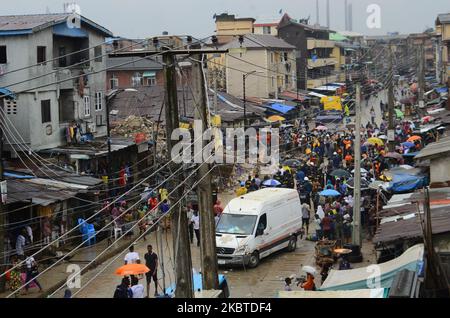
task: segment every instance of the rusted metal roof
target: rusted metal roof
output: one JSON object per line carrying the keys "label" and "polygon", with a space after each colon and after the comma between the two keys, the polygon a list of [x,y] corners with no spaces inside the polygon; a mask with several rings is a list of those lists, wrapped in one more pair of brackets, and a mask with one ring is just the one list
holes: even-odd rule
{"label": "rusted metal roof", "polygon": [[[373,243],[386,243],[401,240],[417,238],[423,236],[422,226],[420,220],[424,218],[424,214],[423,213],[419,219],[417,213],[415,217],[408,219],[402,219],[392,222],[388,222],[380,225],[380,227],[373,239]],[[443,206],[445,207],[433,208],[431,210],[431,221],[433,234],[438,234],[450,232],[450,206]]]}
{"label": "rusted metal roof", "polygon": [[77,192],[73,191],[63,190],[55,188],[50,187],[46,185],[40,185],[31,183],[24,180],[7,180],[7,200],[6,204],[21,202],[27,202],[32,201],[32,203],[42,205],[47,205],[56,202],[65,200],[76,196]]}

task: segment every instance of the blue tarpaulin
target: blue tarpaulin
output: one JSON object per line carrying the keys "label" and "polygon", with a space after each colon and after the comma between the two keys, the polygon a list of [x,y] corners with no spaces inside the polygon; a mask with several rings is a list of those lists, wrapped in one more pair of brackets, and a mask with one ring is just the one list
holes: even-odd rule
{"label": "blue tarpaulin", "polygon": [[1,87],[0,88],[0,95],[4,95],[6,97],[10,97],[15,99],[16,97],[16,95],[11,91],[5,88]]}
{"label": "blue tarpaulin", "polygon": [[273,103],[275,104],[273,104],[267,107],[270,109],[280,113],[285,114],[291,111],[296,108],[293,106],[289,106],[281,104]]}
{"label": "blue tarpaulin", "polygon": [[448,92],[448,88],[446,87],[439,87],[441,88],[436,88],[436,92],[440,94]]}
{"label": "blue tarpaulin", "polygon": [[416,176],[404,174],[394,174],[392,182],[391,180],[390,187],[387,189],[395,193],[400,193],[404,192],[413,191],[417,189],[422,188],[426,185],[426,181],[425,177],[421,176]]}

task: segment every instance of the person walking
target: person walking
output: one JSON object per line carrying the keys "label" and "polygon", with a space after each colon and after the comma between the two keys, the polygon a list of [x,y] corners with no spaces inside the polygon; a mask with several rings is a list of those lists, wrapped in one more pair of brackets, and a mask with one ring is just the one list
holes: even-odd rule
{"label": "person walking", "polygon": [[121,284],[116,287],[113,298],[133,298],[133,295],[131,289],[129,288],[130,284],[130,281],[128,277],[124,277],[121,282]]}
{"label": "person walking", "polygon": [[195,234],[197,242],[197,245],[199,248],[200,244],[200,229],[199,225],[200,219],[198,212],[199,211],[194,211],[192,218],[191,219],[192,224],[193,222],[193,227]]}
{"label": "person walking", "polygon": [[139,279],[136,277],[132,277],[131,282],[131,288],[132,298],[144,298],[144,287],[143,285],[139,283]]}
{"label": "person walking", "polygon": [[189,206],[187,209],[187,216],[188,224],[188,228],[190,243],[193,244],[194,231],[193,226],[192,218],[194,210],[193,211],[192,206]]}
{"label": "person walking", "polygon": [[26,244],[26,230],[24,229],[23,228],[21,232],[18,236],[16,240],[16,252],[20,260],[24,260],[25,259],[25,255],[24,248]]}
{"label": "person walking", "polygon": [[322,220],[322,224],[323,234],[326,238],[330,240],[333,239],[332,232],[332,219],[329,215],[327,211],[325,214],[325,216]]}
{"label": "person walking", "polygon": [[33,256],[30,256],[25,259],[26,269],[25,294],[27,294],[29,289],[31,285],[31,283],[33,283],[39,288],[39,292],[42,292],[42,287],[38,280],[37,281],[36,276],[39,274],[38,269],[38,265],[36,261]]}
{"label": "person walking", "polygon": [[310,213],[310,208],[309,204],[305,203],[303,203],[302,208],[302,228],[306,228],[306,236],[308,235],[309,231]]}
{"label": "person walking", "polygon": [[158,286],[157,274],[158,262],[158,258],[157,254],[153,252],[152,247],[152,245],[148,245],[147,248],[147,252],[144,256],[145,261],[147,267],[151,270],[146,274],[147,290],[147,296],[150,297],[150,289],[151,281],[153,280],[155,287],[155,291],[154,295],[157,296]]}
{"label": "person walking", "polygon": [[139,255],[138,253],[134,251],[134,246],[130,246],[129,251],[125,256],[124,259],[125,265],[130,264],[138,264],[140,261]]}

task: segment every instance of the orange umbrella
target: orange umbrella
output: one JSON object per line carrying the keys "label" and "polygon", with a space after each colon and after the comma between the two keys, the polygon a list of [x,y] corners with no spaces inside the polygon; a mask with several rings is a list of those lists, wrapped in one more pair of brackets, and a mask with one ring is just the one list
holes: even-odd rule
{"label": "orange umbrella", "polygon": [[143,264],[128,264],[118,268],[115,272],[115,274],[121,276],[126,276],[133,275],[144,274],[150,271],[148,267]]}
{"label": "orange umbrella", "polygon": [[413,142],[417,140],[421,140],[423,138],[419,136],[414,136],[410,137],[407,141],[409,142]]}

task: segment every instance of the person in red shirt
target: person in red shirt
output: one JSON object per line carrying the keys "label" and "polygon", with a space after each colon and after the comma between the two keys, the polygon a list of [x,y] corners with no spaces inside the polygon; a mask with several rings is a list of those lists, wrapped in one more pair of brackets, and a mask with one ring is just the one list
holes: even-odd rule
{"label": "person in red shirt", "polygon": [[324,235],[327,239],[333,239],[332,226],[332,218],[330,217],[328,211],[327,213],[326,211],[325,216],[322,220],[322,227]]}
{"label": "person in red shirt", "polygon": [[216,203],[213,208],[214,210],[215,216],[219,216],[220,217],[223,211],[223,207],[221,205],[221,201],[219,200],[217,200]]}

